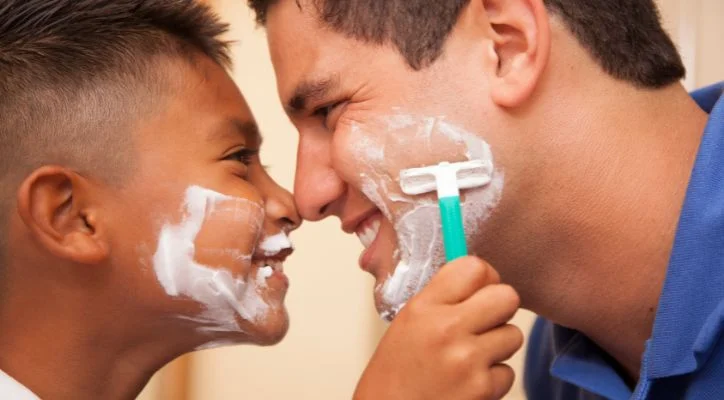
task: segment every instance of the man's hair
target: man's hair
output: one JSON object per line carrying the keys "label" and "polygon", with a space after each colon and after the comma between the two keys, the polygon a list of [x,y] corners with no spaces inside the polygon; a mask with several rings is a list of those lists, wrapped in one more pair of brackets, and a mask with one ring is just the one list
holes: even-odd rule
{"label": "man's hair", "polygon": [[43,165],[62,165],[90,177],[115,181],[129,163],[132,144],[131,131],[140,118],[156,111],[152,106],[163,101],[159,97],[170,91],[167,76],[174,73],[161,67],[162,62],[176,60],[194,67],[194,60],[205,56],[224,67],[230,64],[226,43],[218,38],[227,28],[209,8],[193,0],[3,0],[0,4],[0,204],[0,222],[5,229],[8,210],[18,185],[30,172]]}
{"label": "man's hair", "polygon": [[[677,81],[685,76],[685,69],[676,48],[662,27],[658,10],[653,0],[544,0],[548,10],[560,18],[581,44],[609,75],[643,88],[659,88]],[[462,10],[471,0],[312,0],[321,21],[336,31],[356,39],[377,44],[393,44],[413,69],[419,70],[433,63],[442,53],[445,41],[455,25]],[[256,12],[257,20],[262,25],[266,23],[268,9],[280,0],[248,0],[250,7]]]}

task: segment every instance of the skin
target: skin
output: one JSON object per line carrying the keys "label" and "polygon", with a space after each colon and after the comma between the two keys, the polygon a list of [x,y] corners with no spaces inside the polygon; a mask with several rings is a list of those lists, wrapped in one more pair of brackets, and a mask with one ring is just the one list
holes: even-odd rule
{"label": "skin", "polygon": [[[375,46],[352,39],[321,24],[310,1],[281,0],[268,11],[267,31],[281,99],[300,135],[296,198],[301,215],[312,222],[333,216],[341,219],[343,231],[352,233],[371,218],[382,218],[382,227],[365,268],[381,284],[396,268],[394,220],[380,216],[381,207],[363,194],[358,177],[364,168],[352,145],[363,134],[385,142],[401,141],[400,132],[373,126],[376,119],[399,107],[415,115],[441,116],[490,143],[498,167],[505,171],[505,186],[502,199],[490,217],[479,224],[480,236],[470,240],[471,251],[488,261],[519,294],[523,306],[557,323],[583,332],[615,358],[633,383],[637,378],[645,341],[649,338],[684,196],[707,117],[678,83],[659,89],[641,89],[606,74],[557,17],[549,14],[541,0],[473,0],[463,11],[438,60],[420,71],[413,71],[392,45]],[[429,151],[411,135],[400,152],[406,157],[387,157],[385,168],[393,175],[407,166],[406,156],[431,164],[460,156],[451,150]],[[505,301],[490,301],[483,313],[509,306]],[[417,384],[444,385],[443,381],[417,380]],[[304,103],[293,98],[306,92],[311,93]],[[403,352],[391,346],[388,359]],[[365,127],[361,133],[350,128],[355,125]],[[442,323],[431,316],[428,325]]]}
{"label": "skin", "polygon": [[[190,299],[167,297],[153,272],[152,263],[161,225],[181,221],[185,189],[193,184],[241,199],[255,211],[242,218],[225,218],[223,201],[218,212],[208,212],[196,241],[197,262],[230,271],[235,278],[253,280],[259,267],[268,261],[255,247],[263,237],[294,230],[301,223],[290,194],[269,178],[257,155],[240,157],[239,149],[259,150],[261,139],[246,101],[225,71],[209,59],[199,55],[194,68],[182,60],[165,60],[156,67],[167,69],[169,91],[151,118],[139,121],[132,133],[136,159],[127,180],[119,184],[91,178],[63,166],[45,166],[31,173],[18,189],[17,212],[13,213],[9,234],[10,252],[6,267],[4,296],[0,308],[0,367],[43,398],[66,399],[134,399],[155,371],[171,360],[209,342],[271,344],[278,342],[287,332],[288,318],[283,302],[289,282],[278,273],[267,280],[267,287],[258,293],[271,308],[267,316],[257,324],[237,318],[240,332],[202,333],[188,317],[196,317],[204,307]],[[236,262],[214,250],[229,249],[254,256],[251,262]],[[277,256],[281,261],[289,252]]]}

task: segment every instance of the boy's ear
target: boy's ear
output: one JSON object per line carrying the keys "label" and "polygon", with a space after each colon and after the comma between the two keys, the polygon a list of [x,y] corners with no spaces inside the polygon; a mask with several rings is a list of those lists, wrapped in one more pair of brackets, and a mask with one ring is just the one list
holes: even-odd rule
{"label": "boy's ear", "polygon": [[92,201],[91,185],[78,174],[66,168],[53,166],[45,166],[36,170],[22,182],[17,197],[18,213],[34,239],[52,254],[60,258],[87,265],[98,264],[109,256],[109,245],[102,229],[98,223],[98,214],[100,207]]}

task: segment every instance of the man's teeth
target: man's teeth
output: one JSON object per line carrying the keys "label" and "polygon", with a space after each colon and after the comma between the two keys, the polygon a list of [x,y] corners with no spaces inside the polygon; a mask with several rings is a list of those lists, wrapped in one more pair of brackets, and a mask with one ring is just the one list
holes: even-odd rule
{"label": "man's teeth", "polygon": [[379,232],[381,224],[381,220],[376,220],[358,230],[357,235],[361,242],[365,248],[369,248],[375,240]]}

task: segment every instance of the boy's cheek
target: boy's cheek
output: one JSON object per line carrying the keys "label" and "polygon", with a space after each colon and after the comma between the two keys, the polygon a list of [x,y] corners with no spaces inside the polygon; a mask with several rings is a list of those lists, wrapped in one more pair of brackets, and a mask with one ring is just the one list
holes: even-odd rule
{"label": "boy's cheek", "polygon": [[195,262],[212,267],[223,267],[230,268],[238,272],[242,269],[248,269],[263,227],[264,212],[260,205],[251,201],[243,199],[230,199],[209,206],[199,232],[194,241],[195,249]]}

